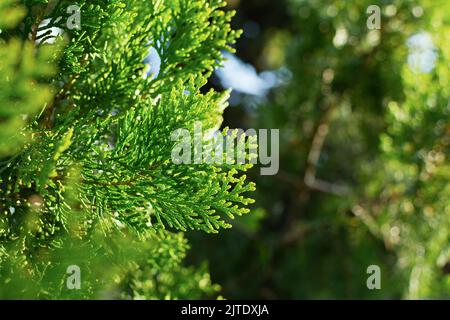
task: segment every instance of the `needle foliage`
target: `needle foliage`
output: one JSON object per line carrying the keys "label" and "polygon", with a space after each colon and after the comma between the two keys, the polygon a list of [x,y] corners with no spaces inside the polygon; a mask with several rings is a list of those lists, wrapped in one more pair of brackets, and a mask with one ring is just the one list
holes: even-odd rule
{"label": "needle foliage", "polygon": [[[229,50],[240,33],[230,28],[233,12],[223,10],[225,2],[217,0],[156,0],[148,1],[92,0],[86,1],[0,0],[0,298],[119,298],[130,299],[197,298],[216,295],[219,287],[211,283],[206,265],[186,266],[183,261],[189,247],[183,233],[190,230],[211,233],[230,227],[228,219],[247,213],[246,205],[252,202],[247,193],[255,188],[243,173],[252,165],[224,164],[175,165],[170,157],[175,144],[170,134],[180,128],[193,129],[194,122],[200,121],[204,130],[219,129],[228,94],[202,90],[213,70],[222,64],[222,50]],[[67,269],[71,265],[80,266],[81,290],[69,290],[66,285]],[[68,28],[68,8],[75,5],[79,8],[81,25],[77,28]],[[155,60],[147,59],[150,51],[159,59],[157,72],[147,73],[148,69],[155,70]]]}

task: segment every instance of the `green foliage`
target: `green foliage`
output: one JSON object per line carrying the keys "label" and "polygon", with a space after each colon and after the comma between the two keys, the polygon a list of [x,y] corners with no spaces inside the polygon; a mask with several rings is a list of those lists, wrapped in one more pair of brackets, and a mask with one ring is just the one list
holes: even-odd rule
{"label": "green foliage", "polygon": [[[216,295],[219,287],[211,283],[206,265],[186,266],[183,261],[189,247],[181,231],[200,230],[211,233],[230,226],[225,220],[248,212],[245,206],[253,201],[244,194],[255,189],[243,173],[252,165],[175,165],[170,158],[175,142],[170,139],[172,132],[180,128],[192,129],[194,122],[200,121],[206,130],[219,128],[228,95],[202,91],[207,79],[222,60],[221,50],[229,50],[239,33],[231,30],[230,22],[234,12],[223,12],[224,2],[215,0],[127,1],[21,1],[1,0],[0,67],[0,156],[2,161],[0,168],[0,296],[4,298],[112,298],[137,299],[202,298]],[[145,77],[144,59],[153,45],[162,60],[158,76]],[[81,267],[81,290],[69,290],[66,286],[66,268],[72,264]],[[68,5],[78,5],[81,10],[81,29],[68,30],[65,25]],[[54,44],[49,27],[65,29]]]}
{"label": "green foliage", "polygon": [[438,60],[432,72],[425,74],[418,74],[406,67],[403,72],[406,99],[401,105],[392,100],[388,105],[387,120],[388,126],[387,133],[382,136],[382,151],[383,169],[379,171],[381,176],[372,182],[369,190],[376,190],[386,199],[382,207],[372,209],[380,215],[377,219],[385,242],[397,251],[399,262],[399,268],[409,276],[406,297],[414,299],[429,297],[447,297],[450,290],[450,279],[445,270],[450,260],[450,209],[449,205],[450,191],[448,185],[450,170],[448,159],[450,140],[450,111],[449,106],[450,86],[450,75],[449,71],[450,53],[448,42],[449,25],[445,24],[433,37],[438,49]]}
{"label": "green foliage", "polygon": [[[209,258],[211,270],[223,286],[225,295],[231,298],[257,297],[264,298],[342,298],[383,298],[450,298],[449,254],[450,225],[449,178],[449,96],[449,1],[365,1],[290,0],[279,2],[248,0],[237,7],[243,23],[255,19],[262,29],[261,36],[238,43],[238,52],[262,70],[283,67],[292,72],[292,80],[272,91],[267,102],[254,111],[243,108],[249,115],[248,127],[280,128],[280,173],[275,177],[257,177],[256,213],[264,218],[257,221],[243,219],[236,223],[237,232],[208,243],[202,235],[192,236],[194,244],[205,249],[197,251],[195,259]],[[431,35],[438,59],[430,72],[424,73],[409,66],[410,50],[407,39],[424,31]],[[367,267],[374,264],[380,266],[382,275],[381,290],[367,290]],[[381,7],[381,30],[369,30],[366,23],[369,16],[366,11],[371,4]],[[223,267],[224,256],[230,262]],[[262,52],[254,58],[254,52]]]}
{"label": "green foliage", "polygon": [[[24,142],[29,138],[29,133],[25,130],[26,124],[31,120],[26,118],[27,114],[31,117],[37,114],[51,97],[52,91],[51,87],[44,82],[45,78],[53,75],[54,69],[51,64],[51,51],[42,49],[37,56],[34,52],[34,46],[29,42],[23,42],[15,38],[4,39],[0,38],[0,75],[0,85],[2,89],[0,93],[0,101],[2,101],[2,107],[0,111],[0,121],[2,128],[0,135],[0,157],[16,153]],[[3,18],[0,22],[0,31],[7,37],[9,32],[16,26],[24,14],[24,9],[13,5],[13,1],[3,1],[0,5],[0,14]],[[18,130],[21,134],[16,134]]]}

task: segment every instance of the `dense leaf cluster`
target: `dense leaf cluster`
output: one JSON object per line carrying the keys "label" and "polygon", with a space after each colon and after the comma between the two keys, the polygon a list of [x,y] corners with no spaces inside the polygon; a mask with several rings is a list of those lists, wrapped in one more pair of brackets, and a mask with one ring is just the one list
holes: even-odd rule
{"label": "dense leaf cluster", "polygon": [[[175,143],[170,138],[172,132],[182,127],[192,131],[194,122],[200,121],[206,130],[220,127],[228,94],[201,91],[213,70],[222,63],[222,50],[229,50],[239,33],[231,30],[230,21],[234,12],[224,12],[224,2],[216,0],[92,1],[28,1],[0,0],[0,158],[0,297],[60,298],[71,297],[96,298],[193,298],[216,294],[217,286],[211,284],[206,268],[184,267],[183,262],[188,246],[181,231],[200,230],[211,233],[230,226],[226,220],[248,212],[245,206],[253,201],[244,194],[255,189],[243,174],[251,165],[219,165],[213,164],[175,165],[170,156]],[[82,272],[82,290],[69,291],[66,286],[66,267],[77,264]],[[81,28],[71,29],[66,28],[67,6],[78,5],[81,13]],[[146,76],[146,58],[152,48],[161,60],[159,73]],[[51,28],[61,28],[62,34],[55,39]]]}

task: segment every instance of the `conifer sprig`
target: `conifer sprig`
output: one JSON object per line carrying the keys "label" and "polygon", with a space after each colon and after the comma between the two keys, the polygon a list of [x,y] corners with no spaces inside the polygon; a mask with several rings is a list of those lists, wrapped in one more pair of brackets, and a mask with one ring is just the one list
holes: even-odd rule
{"label": "conifer sprig", "polygon": [[[47,298],[96,297],[106,290],[108,297],[137,298],[190,298],[215,293],[218,287],[211,284],[204,266],[197,270],[183,267],[181,262],[186,253],[187,243],[179,231],[198,230],[213,232],[230,227],[228,219],[248,212],[246,206],[254,201],[247,196],[255,187],[243,174],[251,164],[197,165],[177,165],[170,159],[174,143],[170,138],[172,132],[180,128],[190,129],[198,120],[206,130],[219,128],[228,95],[211,91],[205,94],[201,92],[213,70],[222,64],[222,50],[230,50],[240,32],[231,30],[230,22],[234,13],[223,9],[225,1],[179,0],[126,1],[112,0],[66,1],[26,1],[0,0],[0,15],[16,18],[0,21],[0,125],[0,191],[0,278],[10,282],[0,285],[0,296],[43,297]],[[85,275],[81,292],[66,291],[65,270],[69,264],[79,264]],[[151,47],[156,51],[161,61],[159,74],[146,77],[145,59]],[[81,29],[64,28],[69,4],[79,6],[81,13]],[[51,27],[64,30],[55,40],[52,36]],[[102,268],[104,264],[112,266],[106,273]]]}

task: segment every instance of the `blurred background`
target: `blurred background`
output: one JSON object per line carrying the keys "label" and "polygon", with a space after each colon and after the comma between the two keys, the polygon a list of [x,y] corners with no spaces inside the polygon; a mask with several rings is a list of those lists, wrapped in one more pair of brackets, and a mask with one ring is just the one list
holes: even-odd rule
{"label": "blurred background", "polygon": [[[217,70],[208,85],[218,90],[233,89],[230,106],[226,111],[224,125],[233,128],[255,128],[280,129],[280,170],[276,176],[261,176],[257,167],[251,177],[257,184],[256,202],[250,214],[233,223],[234,228],[217,236],[191,233],[192,249],[188,261],[194,265],[208,259],[213,281],[222,285],[222,295],[227,298],[297,299],[450,298],[450,168],[449,164],[450,120],[449,31],[450,1],[368,0],[228,0],[228,9],[237,11],[233,27],[244,30],[234,54],[223,52],[227,60],[222,68]],[[370,264],[381,268],[381,290],[369,290],[366,284]],[[370,30],[366,23],[371,15],[366,9],[377,4],[381,14],[381,28]]]}

